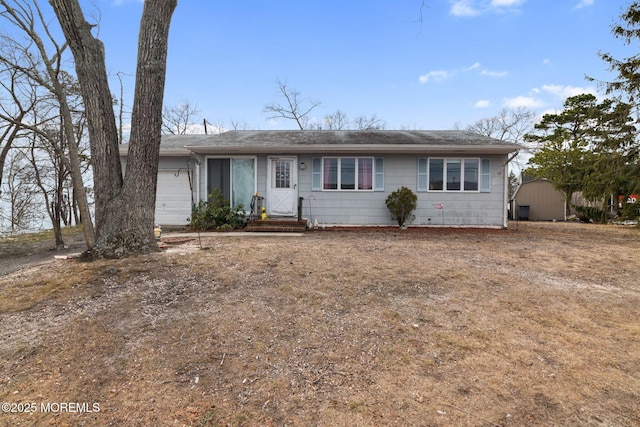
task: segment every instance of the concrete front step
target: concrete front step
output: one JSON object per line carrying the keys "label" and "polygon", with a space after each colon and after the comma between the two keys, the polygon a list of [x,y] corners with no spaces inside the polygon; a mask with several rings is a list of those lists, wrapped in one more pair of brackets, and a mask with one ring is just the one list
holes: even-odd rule
{"label": "concrete front step", "polygon": [[295,219],[269,219],[265,220],[249,220],[245,229],[247,231],[252,231],[257,232],[261,231],[268,232],[302,232],[306,231],[307,221],[306,219],[299,220]]}

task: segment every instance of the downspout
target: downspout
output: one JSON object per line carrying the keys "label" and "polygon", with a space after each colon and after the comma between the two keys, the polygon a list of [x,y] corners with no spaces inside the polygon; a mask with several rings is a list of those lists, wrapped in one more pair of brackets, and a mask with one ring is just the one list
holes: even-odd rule
{"label": "downspout", "polygon": [[505,166],[513,160],[519,154],[519,150],[516,150],[505,162],[504,164]]}
{"label": "downspout", "polygon": [[196,169],[195,165],[192,172],[191,168],[191,162],[191,158],[187,160],[187,174],[190,192],[190,194],[191,208],[193,213],[193,208],[195,204],[194,197],[194,189],[195,167]]}
{"label": "downspout", "polygon": [[195,198],[194,196],[194,192],[192,187],[192,210],[194,209],[195,205],[201,201],[201,197],[200,190],[201,186],[200,177],[200,170],[201,162],[196,154],[192,152],[191,156],[194,162],[194,171],[195,193]]}
{"label": "downspout", "polygon": [[508,208],[507,206],[510,201],[508,195],[509,189],[508,164],[519,154],[519,150],[516,150],[511,156],[507,158],[503,165],[504,169],[504,174],[503,209],[503,228],[508,228]]}

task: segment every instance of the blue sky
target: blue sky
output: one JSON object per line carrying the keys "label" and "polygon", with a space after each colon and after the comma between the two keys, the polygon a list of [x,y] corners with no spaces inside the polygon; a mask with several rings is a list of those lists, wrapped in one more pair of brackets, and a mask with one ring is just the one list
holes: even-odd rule
{"label": "blue sky", "polygon": [[[199,118],[227,125],[232,118],[254,129],[295,129],[295,122],[269,119],[263,110],[266,103],[281,101],[276,84],[278,78],[299,91],[303,97],[322,102],[311,119],[321,123],[324,116],[341,109],[351,119],[361,115],[375,115],[386,122],[387,129],[450,129],[456,124],[464,126],[496,114],[504,108],[527,107],[541,114],[561,107],[565,97],[587,92],[599,93],[598,85],[585,80],[585,74],[602,79],[612,78],[605,62],[599,58],[598,51],[613,53],[617,57],[629,56],[630,50],[611,34],[611,28],[630,2],[619,0],[423,0],[388,0],[279,0],[212,1],[179,0],[171,26],[165,104],[172,105],[187,101],[199,108]],[[125,73],[126,105],[130,106],[134,79],[138,25],[142,9],[141,0],[94,0],[85,2],[85,13],[90,17],[100,15],[100,37],[105,43],[113,93],[119,92],[116,72]]]}

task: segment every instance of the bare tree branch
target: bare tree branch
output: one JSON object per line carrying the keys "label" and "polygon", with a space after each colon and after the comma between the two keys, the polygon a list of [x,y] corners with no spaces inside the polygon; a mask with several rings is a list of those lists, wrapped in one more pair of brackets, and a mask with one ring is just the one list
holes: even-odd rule
{"label": "bare tree branch", "polygon": [[230,119],[231,129],[236,130],[246,130],[250,128],[246,122],[236,118],[232,118]]}
{"label": "bare tree branch", "polygon": [[195,124],[194,120],[194,116],[200,112],[196,105],[193,105],[187,100],[176,105],[164,107],[162,113],[162,134],[172,134],[183,135],[189,133],[189,129]]}
{"label": "bare tree branch", "polygon": [[327,130],[339,130],[348,129],[349,123],[346,113],[340,110],[336,110],[333,114],[327,115],[324,118],[324,125]]}
{"label": "bare tree branch", "polygon": [[513,109],[503,109],[498,115],[488,118],[479,120],[464,129],[475,134],[520,144],[523,148],[513,163],[522,171],[526,162],[525,158],[533,152],[533,147],[525,141],[524,136],[532,130],[536,119],[536,113],[523,107]]}
{"label": "bare tree branch", "polygon": [[386,128],[386,123],[382,120],[377,118],[376,114],[372,115],[374,116],[368,117],[364,115],[357,117],[354,121],[355,128],[358,130],[382,130]]}
{"label": "bare tree branch", "polygon": [[263,112],[270,114],[269,119],[283,118],[295,121],[300,129],[303,131],[308,123],[308,116],[310,112],[321,104],[320,101],[302,99],[300,94],[297,90],[288,88],[287,83],[277,79],[278,91],[285,101],[284,105],[277,103],[272,103],[265,105]]}

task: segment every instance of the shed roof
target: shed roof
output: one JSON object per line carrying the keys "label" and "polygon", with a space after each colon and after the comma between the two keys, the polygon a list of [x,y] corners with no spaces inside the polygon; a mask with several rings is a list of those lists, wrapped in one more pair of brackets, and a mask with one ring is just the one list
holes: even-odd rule
{"label": "shed roof", "polygon": [[[475,155],[484,154],[506,154],[519,150],[520,145],[463,131],[450,130],[428,131],[381,130],[363,131],[349,130],[343,131],[259,130],[231,131],[214,135],[163,135],[161,145],[161,155],[182,155],[186,152],[209,154],[250,154],[267,153],[271,154],[320,152],[330,154],[369,153],[373,154],[392,153],[442,153]],[[126,145],[122,149],[121,154],[126,155]]]}

